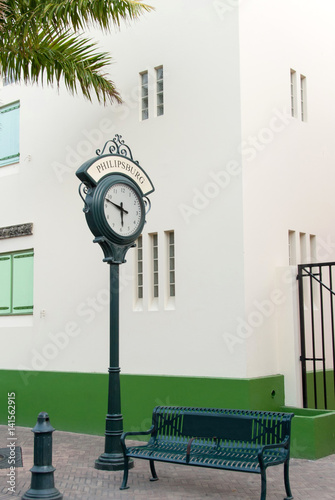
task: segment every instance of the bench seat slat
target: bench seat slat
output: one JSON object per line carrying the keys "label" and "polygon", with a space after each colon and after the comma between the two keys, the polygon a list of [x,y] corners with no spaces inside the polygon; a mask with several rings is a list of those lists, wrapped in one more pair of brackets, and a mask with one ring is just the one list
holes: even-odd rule
{"label": "bench seat slat", "polygon": [[[203,446],[194,445],[190,456],[189,465],[195,465],[197,464],[205,466],[214,465],[218,468],[237,468],[250,471],[259,471],[260,469],[258,458],[259,447],[250,448],[248,449],[219,447],[210,449]],[[171,461],[186,464],[186,443],[177,444],[175,443],[163,443],[159,445],[135,446],[128,448],[128,456],[134,458],[150,459],[160,461]],[[288,453],[286,449],[270,450],[264,451],[263,458],[265,466],[283,463],[287,458]]]}

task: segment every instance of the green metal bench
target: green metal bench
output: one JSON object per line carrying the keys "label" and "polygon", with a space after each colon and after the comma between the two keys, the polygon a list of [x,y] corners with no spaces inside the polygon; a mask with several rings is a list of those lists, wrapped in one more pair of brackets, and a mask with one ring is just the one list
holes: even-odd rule
{"label": "green metal bench", "polygon": [[[126,432],[122,434],[121,440],[124,456],[124,475],[121,490],[127,489],[128,473],[128,462],[130,458],[146,459],[150,461],[150,467],[152,475],[151,482],[158,479],[155,469],[154,461],[158,461],[195,466],[255,473],[261,474],[261,500],[266,500],[266,471],[267,467],[284,463],[284,482],[287,496],[285,500],[293,499],[291,492],[289,480],[290,433],[292,414],[273,412],[207,408],[175,407],[167,407],[157,406],[153,411],[151,428],[144,432]],[[146,444],[127,447],[125,441],[128,436],[150,435],[150,440]]]}

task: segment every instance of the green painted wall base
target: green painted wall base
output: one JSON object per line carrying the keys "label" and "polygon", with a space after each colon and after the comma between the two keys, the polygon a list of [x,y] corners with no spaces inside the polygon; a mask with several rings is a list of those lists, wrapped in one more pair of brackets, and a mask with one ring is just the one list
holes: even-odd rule
{"label": "green painted wall base", "polygon": [[303,409],[288,407],[282,407],[283,411],[293,412],[295,415],[292,422],[291,456],[296,458],[317,459],[335,453],[335,411],[308,409]]}
{"label": "green painted wall base", "polygon": [[[0,370],[0,423],[7,424],[7,393],[16,392],[16,425],[31,427],[35,425],[38,412],[45,411],[49,413],[53,426],[59,430],[96,434],[104,434],[107,406],[108,384],[108,374],[99,374],[56,372],[25,372],[10,370]],[[181,405],[275,410],[284,404],[284,379],[281,375],[251,379],[227,379],[157,376],[125,375],[121,374],[121,399],[125,430],[146,430],[150,427],[152,410],[157,405]]]}
{"label": "green painted wall base", "polygon": [[[121,395],[124,430],[144,431],[150,427],[152,410],[155,405],[178,405],[282,411],[293,411],[296,415],[292,422],[292,457],[315,459],[335,452],[335,412],[315,410],[304,410],[284,407],[284,377],[280,375],[250,379],[231,379],[135,375],[121,374]],[[16,393],[16,425],[32,428],[35,424],[38,414],[42,411],[48,412],[53,426],[58,430],[103,435],[105,430],[105,419],[107,410],[108,374],[100,374],[55,372],[25,372],[10,370],[0,370],[0,424],[6,425],[8,420],[7,405],[7,394],[12,392]]]}

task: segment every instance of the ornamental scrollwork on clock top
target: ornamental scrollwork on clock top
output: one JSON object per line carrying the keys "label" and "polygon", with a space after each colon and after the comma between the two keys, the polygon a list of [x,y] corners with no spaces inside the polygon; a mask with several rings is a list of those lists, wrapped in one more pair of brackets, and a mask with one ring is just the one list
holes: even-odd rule
{"label": "ornamental scrollwork on clock top", "polygon": [[114,138],[115,139],[109,140],[107,141],[104,146],[102,150],[98,149],[96,151],[97,156],[102,156],[104,153],[106,149],[108,144],[111,143],[109,147],[108,148],[108,152],[113,155],[118,155],[123,156],[131,160],[135,163],[139,165],[138,161],[133,160],[133,156],[131,150],[129,146],[125,144],[125,141],[123,140],[121,135],[117,134],[116,134]]}

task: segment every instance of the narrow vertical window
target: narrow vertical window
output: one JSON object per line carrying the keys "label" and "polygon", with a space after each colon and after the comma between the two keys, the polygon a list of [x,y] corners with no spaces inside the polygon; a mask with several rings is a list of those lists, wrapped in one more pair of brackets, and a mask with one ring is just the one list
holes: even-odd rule
{"label": "narrow vertical window", "polygon": [[20,107],[20,102],[14,103],[0,108],[0,166],[12,164],[18,162],[20,154],[19,151],[19,129]]}
{"label": "narrow vertical window", "polygon": [[294,231],[289,231],[288,233],[289,253],[289,265],[295,265],[297,264],[296,249],[296,232]]}
{"label": "narrow vertical window", "polygon": [[157,112],[157,116],[160,116],[164,114],[164,98],[163,79],[163,66],[156,68],[156,94]]}
{"label": "narrow vertical window", "polygon": [[300,264],[304,264],[307,263],[307,240],[306,233],[301,233],[299,234],[300,242]]}
{"label": "narrow vertical window", "polygon": [[141,120],[145,120],[149,118],[149,108],[148,87],[148,73],[147,71],[140,74],[141,80]]}
{"label": "narrow vertical window", "polygon": [[307,121],[306,104],[306,77],[302,75],[300,75],[300,95],[301,115],[301,120],[303,121]]}
{"label": "narrow vertical window", "polygon": [[152,297],[154,298],[158,298],[159,296],[159,284],[158,263],[158,233],[154,233],[150,235],[151,240],[152,256]]}
{"label": "narrow vertical window", "polygon": [[290,71],[290,83],[291,103],[291,114],[292,118],[297,116],[296,107],[297,109],[297,104],[296,99],[297,101],[296,94],[297,96],[296,87],[296,71],[292,69]]}
{"label": "narrow vertical window", "polygon": [[168,256],[168,297],[175,297],[175,289],[176,285],[175,280],[175,238],[174,231],[167,232]]}
{"label": "narrow vertical window", "polygon": [[140,236],[137,241],[137,299],[143,299],[143,243],[142,236]]}
{"label": "narrow vertical window", "polygon": [[316,236],[311,234],[310,237],[310,259],[311,263],[316,262],[317,262],[317,251],[316,240]]}

